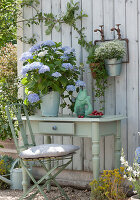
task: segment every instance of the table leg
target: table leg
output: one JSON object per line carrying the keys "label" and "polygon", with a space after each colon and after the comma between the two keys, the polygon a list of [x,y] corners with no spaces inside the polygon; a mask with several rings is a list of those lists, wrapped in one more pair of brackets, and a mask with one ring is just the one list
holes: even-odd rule
{"label": "table leg", "polygon": [[117,132],[115,136],[115,156],[114,154],[115,158],[115,168],[119,168],[120,167],[120,163],[121,149],[121,121],[117,121],[116,124],[117,122]]}
{"label": "table leg", "polygon": [[[22,181],[23,191],[24,193],[27,192],[29,185],[28,179],[28,175],[24,167],[22,167],[22,174],[23,180]],[[25,160],[24,162],[25,166],[27,162]]]}
{"label": "table leg", "polygon": [[[51,136],[44,136],[44,144],[51,144]],[[47,191],[49,192],[51,189],[51,185],[50,181],[47,185]],[[52,162],[48,161],[46,167],[49,169],[47,170],[51,169],[51,163]]]}
{"label": "table leg", "polygon": [[92,154],[93,170],[93,177],[94,179],[98,179],[99,178],[100,170],[100,156],[99,158],[100,150],[100,138],[99,127],[99,123],[92,123]]}

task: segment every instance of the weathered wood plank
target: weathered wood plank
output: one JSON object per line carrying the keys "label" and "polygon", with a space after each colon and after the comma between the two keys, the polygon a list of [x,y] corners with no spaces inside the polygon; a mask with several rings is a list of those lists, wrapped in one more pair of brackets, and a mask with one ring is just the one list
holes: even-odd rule
{"label": "weathered wood plank", "polygon": [[[112,0],[107,0],[105,1],[104,2],[104,27],[105,39],[113,39],[114,37],[113,33],[109,30],[114,26],[114,1]],[[105,93],[105,114],[115,114],[115,90],[114,77],[109,77],[108,80],[108,87]],[[113,157],[112,153],[114,150],[114,148],[112,149],[114,143],[114,139],[112,136],[108,136],[106,137],[105,138],[105,169],[111,169],[113,166]]]}
{"label": "weathered wood plank", "polygon": [[[95,40],[99,40],[101,39],[100,34],[99,32],[94,32],[95,29],[99,28],[100,25],[103,25],[103,1],[101,0],[95,1],[97,0],[93,0],[93,11],[94,9],[93,16],[93,43]],[[101,171],[105,168],[104,164],[105,165],[104,157],[105,157],[104,151],[105,147],[105,137],[101,137],[100,144],[101,144],[100,147],[100,169]],[[94,94],[93,97],[94,101],[95,99],[94,104],[94,109],[99,110],[101,106],[100,104],[100,100],[102,100],[105,98],[98,98],[100,99],[95,98]],[[95,80],[93,80],[93,85],[95,88]]]}
{"label": "weathered wood plank", "polygon": [[[127,89],[126,80],[127,76],[126,75],[126,64],[123,64],[122,68],[122,72],[121,75],[115,78],[116,94],[116,114],[121,114],[125,116],[127,114],[126,101],[126,87]],[[121,24],[121,26],[120,26],[122,38],[125,38],[126,36],[126,26],[125,9],[125,0],[115,0],[115,24]],[[123,120],[121,124],[121,135],[122,147],[124,150],[126,156],[127,154],[127,139],[128,141],[127,134],[127,120]],[[115,38],[117,38],[117,36],[115,33]]]}
{"label": "weathered wood plank", "polygon": [[[85,33],[87,37],[86,36],[87,41],[92,41],[93,33],[92,35],[93,30],[92,19],[93,21],[92,12],[92,2],[93,1],[89,0],[88,1],[82,0],[82,10],[86,13],[88,14],[88,18],[84,18],[82,21],[82,26],[85,27]],[[92,96],[91,97],[91,100],[93,100],[93,94],[92,81],[90,69],[88,65],[89,64],[86,64],[88,54],[86,50],[84,48],[83,51],[83,62],[85,67],[85,71],[83,75],[83,78],[86,83],[86,87],[88,91],[88,95]],[[92,160],[89,155],[90,155],[91,150],[92,148],[92,144],[90,139],[86,138],[84,140],[84,170],[89,171],[91,171],[92,167]]]}
{"label": "weathered wood plank", "polygon": [[135,135],[137,134],[138,130],[138,37],[137,30],[138,32],[137,25],[138,24],[137,17],[137,1],[126,0],[126,18],[127,34],[127,38],[129,38],[129,45],[130,57],[130,61],[127,65],[127,103],[128,123],[128,159],[132,164],[133,158],[134,160],[135,142]]}

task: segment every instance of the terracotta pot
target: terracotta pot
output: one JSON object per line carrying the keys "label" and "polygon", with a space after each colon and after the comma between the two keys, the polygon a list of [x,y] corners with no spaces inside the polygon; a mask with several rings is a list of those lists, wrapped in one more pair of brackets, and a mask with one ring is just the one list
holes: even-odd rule
{"label": "terracotta pot", "polygon": [[140,200],[139,196],[137,195],[135,195],[131,197],[131,200]]}
{"label": "terracotta pot", "polygon": [[93,79],[96,79],[96,72],[93,71],[94,69],[100,65],[100,63],[90,63],[90,67]]}

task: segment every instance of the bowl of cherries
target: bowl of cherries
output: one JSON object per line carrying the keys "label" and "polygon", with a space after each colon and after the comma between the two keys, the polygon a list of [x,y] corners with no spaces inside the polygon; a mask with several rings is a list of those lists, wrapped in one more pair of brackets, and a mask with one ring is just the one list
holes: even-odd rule
{"label": "bowl of cherries", "polygon": [[87,116],[88,117],[95,118],[99,118],[103,116],[104,114],[101,112],[96,111],[98,110],[94,110],[92,113]]}

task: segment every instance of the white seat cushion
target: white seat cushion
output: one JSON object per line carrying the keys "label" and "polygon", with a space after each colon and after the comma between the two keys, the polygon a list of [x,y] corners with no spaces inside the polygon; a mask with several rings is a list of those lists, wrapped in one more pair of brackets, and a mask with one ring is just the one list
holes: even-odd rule
{"label": "white seat cushion", "polygon": [[45,144],[41,145],[35,146],[21,152],[19,156],[22,158],[32,158],[30,159],[37,158],[53,157],[57,157],[67,155],[76,151],[81,148],[78,147],[80,146],[71,145],[67,145],[53,144]]}

